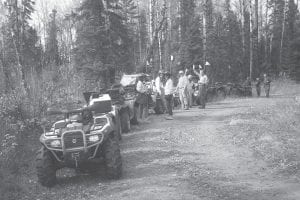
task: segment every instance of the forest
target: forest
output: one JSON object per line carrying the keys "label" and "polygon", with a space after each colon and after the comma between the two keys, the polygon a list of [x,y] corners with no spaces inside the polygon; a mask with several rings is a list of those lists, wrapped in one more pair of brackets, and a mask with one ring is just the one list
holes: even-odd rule
{"label": "forest", "polygon": [[[21,150],[20,145],[28,135],[28,130],[38,127],[46,109],[50,106],[59,106],[78,101],[84,91],[110,87],[123,73],[143,72],[155,76],[160,69],[171,72],[176,79],[177,71],[197,65],[205,65],[211,82],[240,82],[249,77],[253,80],[266,72],[273,77],[284,76],[300,81],[300,25],[299,0],[134,0],[89,0],[56,2],[41,0],[0,0],[0,7],[0,120],[1,125],[0,136],[0,162],[7,163],[0,166],[0,178],[3,170],[9,169],[12,174],[18,174],[18,164],[15,158]],[[60,4],[65,4],[62,10]]]}

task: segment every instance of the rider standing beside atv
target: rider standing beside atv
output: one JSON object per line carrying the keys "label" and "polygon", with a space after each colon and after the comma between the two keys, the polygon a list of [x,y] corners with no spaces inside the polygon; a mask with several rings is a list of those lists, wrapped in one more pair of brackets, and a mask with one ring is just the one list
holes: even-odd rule
{"label": "rider standing beside atv", "polygon": [[187,87],[188,79],[186,75],[187,71],[186,72],[185,74],[182,70],[180,71],[179,72],[179,77],[180,75],[178,82],[176,89],[176,90],[179,94],[179,96],[181,104],[182,110],[187,110],[189,109],[187,99]]}
{"label": "rider standing beside atv", "polygon": [[144,82],[145,82],[146,75],[145,77],[144,75],[140,77],[137,84],[136,89],[138,93],[135,104],[135,107],[139,107],[139,113],[138,117],[142,120],[146,119],[148,116],[148,94],[147,96],[148,89]]}
{"label": "rider standing beside atv", "polygon": [[263,79],[264,86],[266,97],[269,98],[270,89],[271,81],[270,77],[266,74],[264,74]]}
{"label": "rider standing beside atv", "polygon": [[166,79],[166,83],[164,88],[165,90],[165,98],[167,105],[167,111],[169,115],[170,116],[166,117],[167,120],[171,120],[173,119],[172,115],[173,117],[173,99],[174,89],[173,82],[171,78],[171,74],[170,72],[166,72],[165,75]]}
{"label": "rider standing beside atv", "polygon": [[194,65],[193,66],[193,70],[195,74],[199,77],[199,95],[198,97],[200,101],[201,107],[198,107],[204,109],[206,105],[206,95],[208,80],[208,78],[203,69],[201,66],[202,65],[199,65],[200,71],[200,73],[197,72]]}
{"label": "rider standing beside atv", "polygon": [[165,112],[166,108],[165,94],[164,87],[164,72],[161,70],[160,69],[158,77],[155,80],[155,87],[157,94],[155,95],[159,95],[161,97],[163,106],[163,109]]}

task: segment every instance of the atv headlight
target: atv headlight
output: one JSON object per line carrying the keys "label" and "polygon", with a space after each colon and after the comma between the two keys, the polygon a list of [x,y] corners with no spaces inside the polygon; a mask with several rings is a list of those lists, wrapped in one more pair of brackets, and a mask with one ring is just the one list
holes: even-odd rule
{"label": "atv headlight", "polygon": [[91,136],[88,138],[89,142],[98,142],[100,139],[99,135],[94,135],[92,136]]}
{"label": "atv headlight", "polygon": [[108,123],[108,119],[106,118],[100,117],[102,118],[95,118],[94,120],[94,124],[93,131],[100,130]]}
{"label": "atv headlight", "polygon": [[50,142],[50,146],[56,148],[61,147],[61,141],[59,140],[54,140]]}
{"label": "atv headlight", "polygon": [[47,132],[46,131],[45,136],[55,136],[54,132]]}

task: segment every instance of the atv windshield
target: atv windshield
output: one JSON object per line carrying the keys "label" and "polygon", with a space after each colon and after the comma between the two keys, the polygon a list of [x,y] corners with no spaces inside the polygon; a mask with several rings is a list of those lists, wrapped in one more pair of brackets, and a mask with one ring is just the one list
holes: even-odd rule
{"label": "atv windshield", "polygon": [[151,80],[151,76],[144,74],[133,74],[131,75],[123,75],[121,80],[120,83],[123,87],[129,86],[136,85],[137,82],[139,77],[143,76],[141,75],[146,75],[146,82],[150,82]]}

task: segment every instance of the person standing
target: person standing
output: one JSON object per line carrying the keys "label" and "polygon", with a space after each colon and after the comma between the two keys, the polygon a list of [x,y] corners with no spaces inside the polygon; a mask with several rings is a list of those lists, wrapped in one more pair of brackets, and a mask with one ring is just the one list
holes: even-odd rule
{"label": "person standing", "polygon": [[204,71],[201,67],[200,65],[200,73],[199,73],[195,70],[195,66],[193,64],[193,70],[195,74],[199,77],[199,95],[198,97],[200,101],[200,105],[202,105],[198,108],[204,109],[206,106],[206,96],[207,90],[208,78]]}
{"label": "person standing", "polygon": [[257,95],[259,98],[261,94],[261,81],[259,77],[257,78],[256,79],[255,85],[256,89]]}
{"label": "person standing", "polygon": [[269,98],[270,89],[271,81],[270,77],[266,74],[264,74],[263,82],[264,84],[265,93],[267,98]]}
{"label": "person standing", "polygon": [[244,87],[244,96],[252,96],[252,85],[250,77],[247,77],[243,85]]}
{"label": "person standing", "polygon": [[167,80],[164,88],[165,92],[165,98],[167,107],[167,111],[169,116],[165,118],[168,120],[173,120],[173,99],[174,87],[173,82],[171,78],[171,74],[168,72],[165,73],[166,80]]}
{"label": "person standing", "polygon": [[188,101],[188,105],[190,109],[193,105],[193,99],[194,87],[194,83],[192,79],[193,79],[193,76],[192,75],[188,75],[188,80],[187,89],[188,99],[187,97]]}
{"label": "person standing", "polygon": [[179,94],[179,96],[181,104],[182,110],[188,110],[189,108],[188,109],[187,94],[187,85],[188,81],[186,76],[184,72],[182,70],[180,71],[179,72],[179,77],[180,75],[178,82],[176,89],[176,90]]}
{"label": "person standing", "polygon": [[[163,106],[164,112],[166,109],[165,93],[164,88],[164,74],[162,70],[160,70],[159,73],[158,77],[155,80],[155,88],[157,93],[156,95],[159,95],[161,98]],[[155,97],[156,100],[156,96]]]}
{"label": "person standing", "polygon": [[136,89],[138,93],[135,104],[135,107],[138,108],[139,112],[138,111],[139,115],[138,116],[140,120],[145,120],[148,116],[148,94],[147,96],[148,89],[146,85],[145,84],[145,75],[142,75],[139,79],[139,80],[137,84]]}

